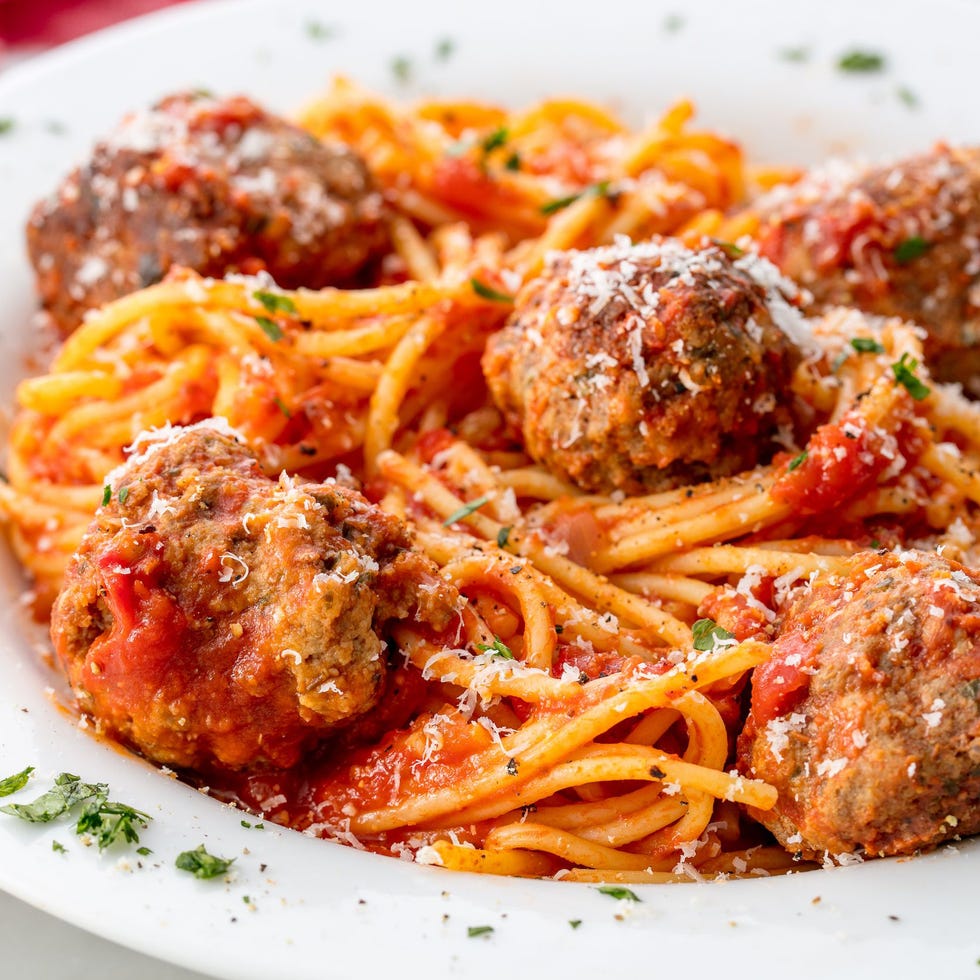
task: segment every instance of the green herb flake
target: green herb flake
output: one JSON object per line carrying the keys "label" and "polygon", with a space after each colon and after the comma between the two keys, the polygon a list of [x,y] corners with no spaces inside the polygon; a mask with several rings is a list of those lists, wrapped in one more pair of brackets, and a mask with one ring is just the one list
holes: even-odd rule
{"label": "green herb flake", "polygon": [[470,284],[475,293],[482,298],[493,302],[513,304],[514,297],[496,290],[486,285],[475,277],[470,279]]}
{"label": "green herb flake", "polygon": [[413,67],[411,59],[403,55],[399,55],[392,59],[390,63],[390,69],[396,80],[401,84],[407,84],[411,79],[413,72]]}
{"label": "green herb flake", "polygon": [[493,656],[497,658],[509,660],[515,660],[513,652],[498,637],[494,637],[494,642],[491,644],[476,644],[477,649],[481,652],[494,651]]}
{"label": "green herb flake", "polygon": [[734,634],[719,625],[712,620],[707,618],[697,619],[692,628],[694,649],[700,651],[710,651],[714,649],[718,641],[734,639]]}
{"label": "green herb flake", "polygon": [[235,859],[226,859],[209,854],[202,843],[194,850],[180,853],[175,860],[175,866],[194,875],[197,879],[206,880],[221,876],[229,870]]}
{"label": "green herb flake", "polygon": [[101,503],[103,507],[107,506],[110,502],[112,497],[112,489],[111,485],[105,485],[103,488],[102,500]]}
{"label": "green herb flake", "polygon": [[268,312],[273,313],[282,312],[292,314],[297,314],[297,309],[292,299],[288,296],[260,290],[253,293],[253,298],[259,302]]}
{"label": "green herb flake", "polygon": [[482,140],[480,146],[484,155],[487,155],[497,149],[504,146],[508,139],[508,131],[506,127],[499,127]]}
{"label": "green herb flake", "polygon": [[447,37],[439,40],[436,44],[434,54],[437,61],[445,62],[449,60],[455,52],[456,46],[456,42],[451,38]]}
{"label": "green herb flake", "polygon": [[792,472],[802,465],[808,458],[808,451],[804,450],[790,462],[787,468],[788,472]]}
{"label": "green herb flake", "polygon": [[461,507],[450,515],[442,522],[442,526],[447,527],[466,518],[488,503],[490,499],[489,495],[482,495]]}
{"label": "green herb flake", "polygon": [[618,900],[626,900],[639,903],[642,900],[631,890],[622,886],[605,885],[597,888],[598,892]]}
{"label": "green herb flake", "polygon": [[11,775],[0,780],[0,797],[8,796],[18,791],[26,786],[29,780],[30,776],[35,770],[33,766],[29,766],[19,772]]}
{"label": "green herb flake", "polygon": [[124,487],[119,490],[117,499],[120,504],[124,504],[128,498],[130,492],[129,487]]}
{"label": "green herb flake", "polygon": [[579,928],[582,923],[581,919],[568,920],[569,926],[574,930]]}
{"label": "green herb flake", "polygon": [[286,419],[292,419],[292,413],[279,396],[274,396],[273,402]]}
{"label": "green herb flake", "polygon": [[506,548],[509,542],[510,534],[513,528],[512,526],[504,526],[499,529],[496,540],[499,548]]}
{"label": "green herb flake", "polygon": [[539,208],[541,214],[548,216],[566,208],[581,199],[596,197],[610,197],[610,181],[604,180],[588,186],[581,192],[547,202]]}
{"label": "green herb flake", "polygon": [[884,352],[885,348],[877,341],[869,337],[855,337],[850,339],[850,344],[853,349],[860,353],[874,353],[879,354]]}
{"label": "green herb flake", "polygon": [[480,926],[469,926],[467,930],[467,935],[469,938],[473,938],[481,936],[488,936],[494,933],[494,927],[489,925],[482,925]]}
{"label": "green herb flake", "polygon": [[77,775],[62,772],[55,780],[55,785],[32,802],[25,804],[8,804],[0,808],[0,812],[9,814],[31,823],[47,823],[66,813],[74,807],[83,803],[91,803],[100,805],[106,801],[109,787],[103,783],[91,784],[83,783]]}
{"label": "green herb flake", "polygon": [[67,853],[67,849],[60,842],[56,840],[52,840],[51,848],[54,853]]}
{"label": "green herb flake", "polygon": [[15,127],[15,120],[11,117],[2,117],[0,120],[0,135],[5,135],[11,132]]}
{"label": "green herb flake", "polygon": [[810,50],[804,46],[783,48],[779,52],[779,56],[780,60],[791,63],[800,64],[810,61]]}
{"label": "green herb flake", "polygon": [[886,66],[886,60],[884,56],[876,52],[854,49],[842,55],[837,62],[838,69],[845,72],[856,73],[871,73],[883,71]]}
{"label": "green herb flake", "polygon": [[252,824],[248,821],[243,819],[239,822],[243,828],[250,829],[252,828]]}
{"label": "green herb flake", "polygon": [[930,246],[928,242],[920,236],[914,236],[904,240],[895,247],[893,254],[895,260],[900,264],[905,264],[923,256],[928,250]]}
{"label": "green herb flake", "polygon": [[902,385],[914,400],[921,401],[930,395],[930,388],[918,378],[915,372],[918,366],[917,359],[910,357],[907,353],[903,353],[898,361],[891,366],[897,383]]}
{"label": "green herb flake", "polygon": [[505,169],[511,172],[518,172],[521,168],[521,159],[518,152],[514,151],[509,155],[504,164]]}
{"label": "green herb flake", "polygon": [[735,259],[745,255],[745,249],[732,242],[725,241],[720,239],[711,239],[712,243],[727,254],[729,258]]}
{"label": "green herb flake", "polygon": [[306,33],[309,38],[315,41],[320,42],[328,40],[336,36],[337,32],[335,27],[316,20],[308,20],[305,26]]}
{"label": "green herb flake", "polygon": [[99,849],[102,850],[119,841],[130,843],[139,843],[139,829],[145,829],[152,818],[148,814],[121,803],[104,800],[87,804],[76,825],[76,834],[90,833],[95,836]]}
{"label": "green herb flake", "polygon": [[920,103],[919,99],[915,92],[905,86],[900,86],[896,91],[897,98],[907,107],[911,109],[918,108]]}
{"label": "green herb flake", "polygon": [[270,340],[274,342],[280,341],[284,335],[282,328],[274,321],[264,316],[256,316],[255,319],[259,326]]}
{"label": "green herb flake", "polygon": [[153,853],[149,847],[141,846],[136,849],[136,853],[142,856],[148,856]]}

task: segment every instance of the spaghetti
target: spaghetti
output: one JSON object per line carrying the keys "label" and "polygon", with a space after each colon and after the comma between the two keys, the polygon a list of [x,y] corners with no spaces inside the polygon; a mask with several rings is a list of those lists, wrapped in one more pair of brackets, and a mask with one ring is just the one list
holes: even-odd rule
{"label": "spaghetti", "polygon": [[[732,141],[690,127],[691,107],[683,103],[638,133],[590,103],[553,100],[519,113],[473,103],[429,103],[404,110],[340,80],[300,115],[310,132],[349,144],[363,156],[389,202],[392,251],[376,286],[363,289],[283,290],[261,276],[209,280],[182,271],[94,312],[63,344],[47,373],[21,383],[0,502],[16,553],[35,582],[38,610],[46,611],[105,491],[105,480],[145,429],[223,417],[257,454],[266,472],[319,480],[348,467],[386,511],[411,523],[417,545],[467,600],[457,633],[448,639],[401,623],[392,638],[401,654],[394,673],[418,694],[409,719],[365,745],[339,748],[297,770],[211,779],[213,792],[308,833],[455,869],[588,880],[669,881],[802,868],[746,818],[742,807],[770,808],[777,792],[764,782],[727,770],[740,697],[751,671],[771,655],[765,638],[740,627],[761,605],[752,587],[763,581],[785,591],[812,577],[840,573],[848,557],[900,533],[969,561],[980,508],[980,414],[953,389],[931,384],[919,365],[923,398],[896,382],[894,364],[922,364],[922,342],[908,325],[833,312],[812,324],[820,351],[798,365],[791,387],[813,421],[796,450],[739,475],[639,496],[584,492],[531,461],[487,395],[479,360],[488,337],[504,324],[521,284],[541,271],[549,251],[609,244],[616,236],[736,239],[756,225],[749,203],[760,189]],[[893,466],[869,465],[863,455],[897,441],[916,450],[892,454]],[[691,630],[713,602],[731,629]],[[849,442],[834,436],[847,427],[863,435]]]}

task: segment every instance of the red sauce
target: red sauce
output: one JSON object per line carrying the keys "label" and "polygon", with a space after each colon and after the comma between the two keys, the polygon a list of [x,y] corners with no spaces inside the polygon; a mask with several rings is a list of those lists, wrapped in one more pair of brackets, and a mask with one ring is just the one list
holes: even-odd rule
{"label": "red sauce", "polygon": [[752,677],[752,714],[757,727],[763,727],[772,719],[784,716],[805,698],[809,690],[811,660],[814,653],[799,634],[788,634],[779,639],[773,659],[755,668]]}
{"label": "red sauce", "polygon": [[893,464],[896,453],[914,457],[919,451],[919,440],[910,426],[900,427],[893,437],[883,430],[868,427],[860,413],[850,411],[836,422],[819,427],[809,441],[806,456],[800,464],[791,470],[789,458],[784,459],[785,469],[777,478],[770,492],[773,498],[789,505],[798,513],[820,513],[837,507],[871,489],[881,474]]}

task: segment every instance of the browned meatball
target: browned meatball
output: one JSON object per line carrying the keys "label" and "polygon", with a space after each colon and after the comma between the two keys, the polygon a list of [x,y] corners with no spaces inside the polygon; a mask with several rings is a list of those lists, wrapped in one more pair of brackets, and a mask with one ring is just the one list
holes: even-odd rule
{"label": "browned meatball", "polygon": [[310,134],[241,97],[222,99],[184,94],[169,97],[150,110],[129,115],[109,138],[97,144],[90,161],[70,174],[54,195],[37,205],[27,225],[27,240],[42,302],[63,330],[73,330],[87,310],[157,281],[174,265],[187,267],[207,276],[267,270],[283,288],[318,287],[346,283],[387,245],[381,199],[362,160],[345,146],[324,144]]}
{"label": "browned meatball", "polygon": [[387,672],[381,631],[388,621],[410,617],[442,629],[453,614],[458,596],[426,558],[413,550],[406,527],[355,492],[333,483],[303,484],[266,478],[250,450],[206,422],[154,443],[111,477],[112,501],[99,511],[71,564],[51,618],[54,646],[82,707],[107,731],[163,764],[207,769],[294,764],[307,746],[374,707]]}
{"label": "browned meatball", "polygon": [[928,329],[924,352],[932,372],[939,380],[960,382],[975,394],[980,394],[980,148],[953,148],[940,144],[930,153],[889,165],[861,171],[823,170],[793,187],[778,189],[761,203],[762,223],[758,236],[759,252],[812,292],[816,307],[851,306],[879,315],[903,317]]}
{"label": "browned meatball", "polygon": [[493,397],[510,422],[522,430],[529,455],[553,471],[588,490],[638,493],[743,470],[771,451],[770,436],[789,421],[789,381],[800,351],[789,335],[802,329],[802,317],[786,300],[795,290],[769,263],[750,255],[734,260],[714,244],[692,251],[672,239],[634,245],[622,241],[610,247],[553,254],[544,273],[524,286],[508,324],[489,341],[482,364]]}
{"label": "browned meatball", "polygon": [[980,833],[980,575],[928,552],[868,553],[852,560],[847,576],[818,582],[792,600],[781,621],[772,660],[754,671],[750,715],[738,742],[739,769],[773,783],[780,793],[773,811],[753,813],[787,849],[813,857],[819,852],[879,855],[908,853],[958,835]]}

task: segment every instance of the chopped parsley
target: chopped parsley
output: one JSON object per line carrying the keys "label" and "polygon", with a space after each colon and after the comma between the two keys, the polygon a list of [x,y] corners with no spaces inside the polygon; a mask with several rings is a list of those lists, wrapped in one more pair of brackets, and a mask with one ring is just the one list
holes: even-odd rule
{"label": "chopped parsley", "polygon": [[4,135],[7,134],[13,130],[15,126],[15,120],[11,117],[2,117],[0,120],[0,135]]}
{"label": "chopped parsley", "polygon": [[860,353],[883,353],[885,349],[879,342],[869,337],[855,337],[850,339],[850,344],[854,350]]}
{"label": "chopped parsley", "polygon": [[626,900],[634,902],[641,902],[641,899],[631,890],[625,887],[609,885],[605,885],[597,888],[598,893],[620,900]]}
{"label": "chopped parsley", "polygon": [[905,264],[923,256],[929,249],[929,244],[925,239],[920,236],[912,236],[899,243],[894,250],[893,255],[896,261],[901,264]]}
{"label": "chopped parsley", "polygon": [[574,930],[579,928],[582,923],[582,919],[573,919],[568,921],[569,926]]}
{"label": "chopped parsley", "polygon": [[487,936],[493,934],[494,930],[494,927],[489,925],[482,925],[478,926],[469,926],[467,930],[467,935],[469,938],[473,938],[481,936]]}
{"label": "chopped parsley", "polygon": [[508,129],[505,127],[499,127],[481,141],[480,147],[484,155],[487,155],[496,149],[504,146],[508,139]]}
{"label": "chopped parsley", "polygon": [[110,503],[112,495],[112,489],[111,485],[105,485],[103,488],[102,500],[101,502],[103,507],[107,506]]}
{"label": "chopped parsley", "polygon": [[882,71],[887,63],[884,56],[876,52],[854,49],[841,56],[836,65],[841,71],[855,73],[869,73]]}
{"label": "chopped parsley", "polygon": [[804,450],[790,462],[787,469],[790,473],[795,470],[805,462],[808,458],[808,451]]}
{"label": "chopped parsley", "polygon": [[129,487],[124,487],[119,490],[117,497],[119,503],[124,504],[128,498],[130,492]]}
{"label": "chopped parsley", "polygon": [[151,849],[145,846],[142,846],[136,849],[136,853],[142,856],[147,856],[153,853]]}
{"label": "chopped parsley", "polygon": [[550,201],[540,206],[539,211],[544,215],[549,216],[568,207],[580,199],[596,197],[610,197],[610,181],[604,180],[588,186],[580,192]]}
{"label": "chopped parsley", "polygon": [[30,803],[24,804],[10,804],[0,807],[0,811],[32,823],[48,823],[78,807],[82,808],[75,827],[76,834],[93,834],[101,850],[120,840],[132,843],[139,842],[138,830],[146,827],[151,819],[149,815],[124,804],[108,800],[109,786],[103,783],[88,784],[72,773],[60,773],[52,788]]}
{"label": "chopped parsley", "polygon": [[145,829],[151,817],[147,814],[122,803],[108,801],[103,802],[86,805],[76,825],[76,834],[89,833],[95,835],[100,851],[120,840],[130,843],[139,843],[139,829]]}
{"label": "chopped parsley", "polygon": [[67,849],[60,842],[56,840],[52,840],[51,848],[54,853],[67,853]]}
{"label": "chopped parsley", "polygon": [[292,413],[279,396],[274,396],[273,402],[286,419],[292,419]]}
{"label": "chopped parsley", "polygon": [[504,164],[505,169],[512,172],[520,171],[521,167],[521,159],[518,152],[514,151],[508,157]]}
{"label": "chopped parsley", "polygon": [[745,254],[745,250],[735,243],[713,238],[712,243],[726,253],[729,258],[739,258]]}
{"label": "chopped parsley", "polygon": [[915,92],[905,86],[900,86],[896,91],[896,95],[901,102],[910,109],[919,107],[919,99]]}
{"label": "chopped parsley", "polygon": [[489,495],[483,495],[466,504],[453,513],[442,522],[442,526],[446,527],[469,516],[489,502],[490,498]]}
{"label": "chopped parsley", "polygon": [[437,61],[447,62],[455,52],[456,44],[454,39],[447,37],[441,39],[436,43],[435,50],[435,57]]}
{"label": "chopped parsley", "polygon": [[476,644],[477,649],[481,652],[493,651],[493,657],[509,660],[515,660],[513,652],[495,635],[493,644]]}
{"label": "chopped parsley", "polygon": [[476,294],[482,298],[490,301],[502,303],[514,303],[514,297],[494,289],[488,286],[475,277],[470,278],[470,286]]}
{"label": "chopped parsley", "polygon": [[265,316],[256,316],[255,319],[259,326],[270,340],[274,342],[281,340],[284,335],[282,328],[274,321]]}
{"label": "chopped parsley", "polygon": [[810,57],[810,49],[804,46],[783,48],[779,53],[780,60],[792,63],[804,63],[809,61]]}
{"label": "chopped parsley", "polygon": [[734,634],[719,625],[709,618],[701,618],[696,621],[692,627],[694,649],[700,651],[712,651],[718,641],[734,639]]}
{"label": "chopped parsley", "polygon": [[203,880],[211,879],[224,874],[229,870],[235,859],[226,859],[209,854],[202,843],[194,850],[180,853],[175,860],[175,866],[179,869],[191,873],[197,878]]}
{"label": "chopped parsley", "polygon": [[13,774],[0,780],[0,797],[8,796],[18,791],[28,784],[31,773],[35,771],[33,766],[29,766],[18,773]]}
{"label": "chopped parsley", "polygon": [[921,381],[915,373],[918,363],[917,359],[910,357],[907,353],[903,353],[898,361],[891,366],[897,383],[902,385],[914,400],[920,401],[926,398],[930,393],[930,389],[925,383]]}
{"label": "chopped parsley", "polygon": [[260,290],[253,293],[253,298],[257,300],[268,312],[273,313],[281,312],[293,314],[297,314],[297,309],[294,302],[290,297],[284,295]]}
{"label": "chopped parsley", "polygon": [[397,81],[402,84],[407,84],[411,79],[413,72],[413,67],[411,59],[404,55],[399,55],[392,59],[390,66],[392,73]]}
{"label": "chopped parsley", "polygon": [[109,787],[103,783],[91,784],[83,783],[77,775],[62,772],[56,779],[52,788],[30,803],[24,804],[10,804],[0,807],[0,811],[33,823],[47,823],[66,813],[76,806],[96,801],[106,802]]}
{"label": "chopped parsley", "polygon": [[316,20],[308,20],[305,26],[306,33],[309,38],[318,42],[328,40],[336,36],[337,31],[335,27]]}
{"label": "chopped parsley", "polygon": [[509,542],[509,537],[513,527],[511,526],[504,526],[499,529],[496,540],[499,548],[506,548]]}

